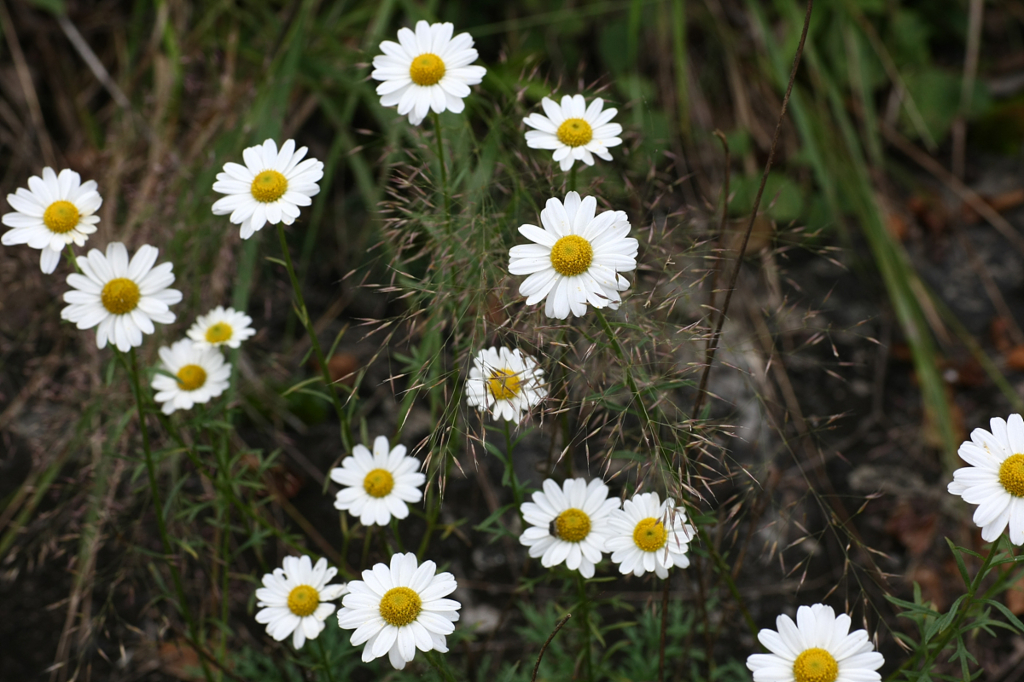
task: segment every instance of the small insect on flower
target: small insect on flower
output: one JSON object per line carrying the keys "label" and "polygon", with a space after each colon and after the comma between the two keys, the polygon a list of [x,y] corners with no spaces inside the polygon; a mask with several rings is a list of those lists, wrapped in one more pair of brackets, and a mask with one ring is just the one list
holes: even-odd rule
{"label": "small insect on flower", "polygon": [[309,556],[296,557],[285,557],[282,568],[274,569],[273,573],[263,575],[263,587],[256,590],[257,606],[262,608],[255,615],[256,622],[267,625],[267,633],[279,642],[292,633],[294,648],[301,649],[307,639],[315,639],[325,627],[324,622],[337,608],[334,604],[329,603],[346,593],[346,585],[328,584],[338,572],[336,568],[328,567],[327,560],[321,557],[313,566]]}
{"label": "small insect on flower", "polygon": [[129,262],[127,249],[121,242],[108,244],[105,254],[93,248],[86,256],[77,258],[83,274],[73,273],[68,275],[67,282],[73,289],[64,294],[64,301],[70,304],[61,310],[61,318],[73,322],[81,330],[97,327],[97,347],[103,349],[110,340],[120,351],[125,352],[142,344],[143,334],[152,334],[155,330],[153,323],[170,324],[177,318],[168,307],[181,301],[182,293],[169,287],[175,279],[171,262],[154,266],[159,249],[143,244]]}
{"label": "small insect on flower", "polygon": [[253,320],[249,316],[230,307],[226,309],[220,305],[205,315],[199,316],[193,326],[188,330],[187,335],[194,342],[197,347],[213,347],[226,346],[232,348],[239,348],[242,343],[257,332],[250,326]]}
{"label": "small insect on flower", "polygon": [[763,629],[758,633],[758,640],[772,653],[749,655],[746,665],[753,673],[754,682],[871,682],[881,679],[877,669],[883,665],[885,659],[874,648],[865,630],[849,631],[851,620],[847,614],[836,615],[831,607],[820,604],[809,606],[799,606],[796,623],[787,615],[779,615],[776,622],[778,631]]}
{"label": "small insect on flower", "polygon": [[450,572],[436,574],[436,563],[428,560],[419,565],[414,553],[400,554],[391,556],[390,567],[382,563],[362,572],[362,581],[351,581],[338,616],[339,627],[355,630],[350,641],[353,646],[365,644],[361,658],[365,663],[387,654],[393,667],[400,670],[413,659],[416,650],[448,652],[445,636],[454,632],[454,623],[459,620],[460,602],[445,598],[457,588],[456,581]]}
{"label": "small insect on flower", "polygon": [[609,162],[613,158],[607,148],[619,145],[623,142],[618,136],[622,131],[621,124],[610,122],[617,112],[615,108],[603,110],[603,99],[595,98],[588,108],[582,95],[562,97],[561,105],[544,96],[541,103],[547,116],[535,112],[524,119],[524,123],[535,129],[526,132],[525,137],[529,148],[554,150],[553,160],[559,162],[561,170],[568,171],[577,159],[589,166],[594,165],[594,155]]}
{"label": "small insect on flower", "polygon": [[542,402],[547,395],[543,379],[544,372],[539,368],[535,359],[517,349],[491,347],[480,351],[474,359],[466,385],[467,404],[481,411],[491,409],[494,420],[502,419],[518,422],[524,413]]}
{"label": "small insect on flower", "polygon": [[982,538],[989,542],[995,541],[1008,526],[1010,541],[1015,545],[1024,545],[1024,419],[1018,414],[1011,414],[1008,420],[993,417],[990,422],[991,432],[978,428],[971,432],[971,441],[964,441],[958,451],[960,458],[971,465],[954,471],[954,480],[948,484],[948,492],[962,497],[964,501],[978,506],[972,519],[982,530]]}
{"label": "small insect on flower", "polygon": [[606,543],[606,549],[612,553],[611,560],[617,564],[622,574],[632,573],[639,578],[646,572],[654,571],[658,577],[664,579],[668,577],[668,570],[673,567],[686,568],[690,564],[687,554],[688,544],[694,536],[694,530],[686,521],[686,515],[683,509],[676,507],[674,499],[668,498],[662,503],[657,493],[642,493],[624,502],[623,509],[614,511],[609,522],[612,532]]}
{"label": "small insect on flower", "polygon": [[453,23],[429,24],[425,21],[418,21],[415,32],[407,28],[399,29],[397,42],[384,40],[379,47],[384,54],[374,57],[372,78],[382,82],[376,90],[384,107],[398,106],[398,115],[408,115],[410,124],[419,125],[430,110],[439,114],[447,110],[460,114],[464,109],[463,99],[470,94],[469,86],[479,84],[486,73],[485,67],[470,65],[479,57],[469,33],[462,33],[452,39]]}
{"label": "small insect on flower", "polygon": [[40,264],[43,273],[49,274],[54,271],[65,246],[72,243],[80,247],[84,245],[89,235],[96,232],[99,216],[94,215],[102,203],[95,180],[82,183],[79,173],[64,168],[58,175],[51,167],[44,167],[41,177],[31,176],[28,181],[29,189],[20,188],[6,197],[14,212],[3,214],[1,222],[12,229],[3,234],[0,243],[6,245],[27,244],[30,248],[41,249]]}
{"label": "small insect on flower", "polygon": [[392,518],[405,519],[409,513],[407,503],[416,503],[422,499],[422,492],[419,488],[425,481],[425,475],[419,472],[420,462],[414,457],[405,457],[406,447],[399,444],[392,449],[386,436],[378,436],[374,441],[372,454],[363,444],[357,444],[353,449],[353,453],[342,461],[342,467],[330,470],[331,479],[344,487],[336,496],[335,507],[358,517],[364,526],[387,525]]}
{"label": "small insect on flower", "polygon": [[543,492],[532,493],[533,502],[525,502],[520,506],[524,518],[530,525],[520,537],[521,544],[528,546],[530,557],[541,557],[542,566],[549,568],[564,562],[570,570],[578,570],[584,578],[593,578],[595,565],[601,560],[609,533],[608,520],[613,511],[618,509],[620,504],[617,498],[608,499],[608,488],[597,478],[588,483],[584,478],[567,479],[561,487],[550,478],[543,482]]}
{"label": "small insect on flower", "polygon": [[223,172],[218,174],[212,190],[228,195],[213,203],[212,212],[216,215],[230,215],[230,222],[241,225],[241,239],[248,239],[267,223],[291,225],[300,214],[300,207],[311,205],[311,197],[319,193],[318,181],[323,177],[323,163],[313,158],[303,160],[307,152],[306,146],[295,150],[295,141],[288,139],[279,150],[274,140],[268,138],[263,144],[247,148],[243,152],[244,166],[231,162],[225,163]]}
{"label": "small insect on flower", "polygon": [[155,374],[150,385],[156,390],[155,401],[162,404],[162,413],[169,415],[178,410],[189,410],[196,404],[203,404],[220,395],[228,388],[230,382],[231,364],[227,363],[219,350],[210,346],[202,347],[195,344],[189,339],[181,339],[169,347],[160,347],[161,369],[173,376],[161,373]]}
{"label": "small insect on flower", "polygon": [[558,319],[565,319],[571,315],[581,316],[586,313],[588,304],[598,308],[617,308],[621,300],[620,293],[628,289],[630,282],[617,273],[635,270],[639,244],[636,239],[627,236],[631,228],[626,215],[623,211],[606,211],[596,216],[597,201],[593,196],[582,199],[575,191],[567,193],[564,203],[555,198],[549,199],[540,216],[543,228],[528,224],[520,225],[519,232],[534,243],[514,246],[510,249],[509,272],[514,275],[528,275],[519,288],[520,295],[527,296],[526,305],[532,305],[546,299],[545,315]]}

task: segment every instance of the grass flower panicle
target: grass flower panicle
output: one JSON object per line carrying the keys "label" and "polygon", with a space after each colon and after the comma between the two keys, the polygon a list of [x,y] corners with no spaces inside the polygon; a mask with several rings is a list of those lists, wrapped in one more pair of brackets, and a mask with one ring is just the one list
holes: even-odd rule
{"label": "grass flower panicle", "polygon": [[559,104],[545,96],[541,103],[546,115],[534,113],[523,119],[524,123],[534,129],[526,132],[525,137],[529,148],[553,150],[553,160],[559,163],[562,171],[569,171],[577,159],[589,166],[594,166],[594,155],[606,161],[613,160],[608,148],[621,144],[622,125],[611,121],[617,113],[617,108],[603,109],[603,99],[595,98],[588,107],[582,95],[565,95]]}
{"label": "grass flower panicle", "polygon": [[847,614],[836,615],[831,607],[820,604],[809,606],[799,606],[795,623],[789,616],[779,615],[776,622],[779,631],[763,629],[758,633],[758,640],[772,653],[749,655],[746,666],[753,672],[754,682],[871,682],[881,679],[877,669],[883,665],[885,659],[874,648],[865,630],[849,631],[852,620]]}
{"label": "grass flower panicle", "polygon": [[90,235],[96,232],[96,224],[100,219],[95,213],[103,203],[96,184],[93,180],[82,183],[78,173],[69,169],[61,170],[58,175],[51,167],[44,167],[42,177],[31,176],[28,181],[29,189],[18,188],[15,193],[7,195],[7,201],[15,211],[4,214],[0,220],[4,225],[13,228],[3,234],[0,243],[7,245],[27,244],[30,248],[41,249],[40,266],[43,273],[49,274],[54,271],[66,245],[83,246]]}
{"label": "grass flower panicle", "polygon": [[416,503],[422,499],[422,492],[419,488],[425,481],[425,475],[418,471],[421,462],[414,457],[406,456],[406,447],[399,444],[392,449],[386,436],[379,436],[374,440],[372,453],[362,444],[355,445],[352,455],[345,458],[340,467],[330,470],[331,479],[344,487],[336,496],[335,507],[356,516],[364,526],[387,525],[392,518],[405,519],[409,513],[407,503]]}
{"label": "grass flower panicle", "polygon": [[311,197],[319,193],[318,181],[323,177],[323,163],[313,158],[303,160],[307,152],[306,146],[295,150],[295,142],[289,138],[279,149],[273,139],[266,139],[263,144],[247,148],[243,152],[244,165],[231,162],[226,163],[213,186],[214,191],[228,195],[213,203],[212,212],[216,215],[229,215],[232,223],[241,225],[241,239],[248,239],[267,223],[291,225],[300,214],[300,207],[311,205]]}
{"label": "grass flower panicle", "polygon": [[242,342],[257,333],[251,326],[252,318],[244,313],[236,311],[232,307],[226,308],[218,306],[205,315],[201,315],[187,332],[187,336],[192,340],[197,347],[217,347],[224,346],[234,349],[239,348]]}
{"label": "grass flower panicle", "polygon": [[467,403],[480,411],[491,410],[494,420],[519,421],[524,413],[542,402],[547,395],[543,380],[543,373],[534,358],[523,353],[518,349],[498,348],[492,347],[480,351],[474,359],[466,385]]}
{"label": "grass flower panicle", "polygon": [[1008,419],[992,418],[990,422],[991,432],[980,428],[974,429],[970,436],[972,440],[963,442],[958,451],[959,457],[970,465],[955,471],[953,481],[948,484],[948,492],[962,497],[964,501],[978,506],[972,518],[982,531],[982,539],[993,543],[1008,526],[1010,542],[1018,546],[1024,544],[1024,419],[1018,414],[1012,414]]}
{"label": "grass flower panicle", "polygon": [[673,567],[686,568],[690,563],[687,556],[688,544],[694,537],[696,531],[687,523],[684,509],[676,507],[674,499],[668,498],[662,503],[657,493],[643,493],[625,501],[622,509],[613,512],[609,521],[612,533],[605,543],[607,551],[612,552],[611,560],[618,565],[622,574],[632,573],[638,577],[653,570],[660,579],[668,578],[668,570]]}
{"label": "grass flower panicle", "polygon": [[571,315],[581,316],[586,313],[588,304],[598,308],[617,308],[621,300],[619,293],[628,290],[629,282],[618,273],[635,270],[638,251],[638,240],[627,236],[631,225],[623,211],[607,211],[596,215],[597,202],[593,196],[582,199],[577,192],[569,191],[563,203],[556,198],[549,199],[540,216],[543,228],[529,224],[520,225],[519,232],[534,243],[514,246],[510,251],[509,270],[512,275],[529,275],[520,286],[519,293],[527,297],[526,305],[532,305],[546,299],[545,315],[558,319],[565,319]]}
{"label": "grass flower panicle", "polygon": [[398,554],[391,556],[390,567],[382,563],[362,572],[362,580],[351,581],[338,616],[339,627],[354,630],[350,641],[353,646],[365,644],[361,660],[368,662],[387,654],[394,669],[402,669],[414,658],[415,650],[448,652],[445,636],[454,632],[454,623],[459,620],[460,602],[446,598],[458,585],[450,572],[436,574],[436,564],[428,560],[419,565],[414,553]]}
{"label": "grass flower panicle", "polygon": [[416,23],[415,32],[407,28],[398,30],[398,43],[384,40],[379,47],[384,54],[374,57],[372,78],[381,82],[376,91],[385,107],[397,106],[398,115],[408,115],[410,124],[419,125],[431,110],[438,114],[446,110],[460,114],[464,109],[463,99],[469,95],[471,86],[480,83],[486,73],[485,67],[470,65],[479,57],[473,39],[467,32],[453,37],[453,23],[429,24],[422,20]]}
{"label": "grass flower panicle", "polygon": [[168,307],[181,301],[181,291],[169,288],[175,279],[171,262],[153,266],[159,253],[155,247],[143,244],[129,262],[127,249],[121,242],[108,244],[105,254],[93,248],[86,256],[77,259],[83,274],[73,273],[68,275],[67,282],[73,289],[64,294],[64,301],[69,304],[61,312],[61,318],[73,322],[82,330],[97,327],[97,346],[102,349],[111,341],[122,353],[142,344],[143,334],[152,334],[156,330],[153,323],[170,324],[177,318]]}
{"label": "grass flower panicle", "polygon": [[220,395],[228,388],[230,382],[231,364],[226,362],[221,352],[213,347],[194,344],[190,339],[182,339],[167,347],[162,347],[158,350],[161,361],[161,369],[175,376],[159,373],[153,376],[151,387],[156,390],[155,401],[162,404],[162,413],[169,415],[178,410],[189,410],[196,404],[203,404]]}
{"label": "grass flower panicle", "polygon": [[595,566],[606,550],[606,542],[611,533],[608,521],[612,513],[620,507],[618,498],[608,498],[608,488],[600,479],[588,481],[582,478],[567,479],[561,487],[551,479],[546,479],[542,485],[543,491],[533,492],[532,501],[521,504],[522,517],[531,525],[520,536],[520,543],[527,546],[531,557],[541,557],[542,566],[549,568],[564,562],[570,570],[578,570],[584,578],[593,578]]}
{"label": "grass flower panicle", "polygon": [[267,626],[267,633],[277,641],[281,641],[291,634],[294,648],[301,649],[307,639],[315,639],[325,627],[324,621],[335,611],[336,606],[330,602],[345,594],[347,586],[339,584],[327,584],[337,575],[337,568],[328,567],[326,558],[320,558],[314,566],[309,556],[296,557],[285,557],[282,568],[276,568],[272,573],[264,575],[262,581],[264,586],[256,590],[257,606],[262,608],[255,614],[256,621]]}

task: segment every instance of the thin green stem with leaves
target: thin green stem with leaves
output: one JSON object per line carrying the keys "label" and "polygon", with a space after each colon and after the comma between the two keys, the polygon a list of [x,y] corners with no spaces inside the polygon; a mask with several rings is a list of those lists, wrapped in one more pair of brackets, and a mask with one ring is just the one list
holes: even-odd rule
{"label": "thin green stem with leaves", "polygon": [[593,673],[591,644],[590,605],[587,593],[585,578],[576,571],[576,576],[581,615],[579,620],[580,626],[584,671],[584,679],[588,682],[593,682],[594,678]]}
{"label": "thin green stem with leaves", "polygon": [[429,664],[435,669],[445,682],[456,682],[456,678],[442,656],[433,651],[426,651],[424,654]]}
{"label": "thin green stem with leaves", "polygon": [[324,671],[326,676],[327,682],[334,682],[333,675],[331,669],[330,660],[327,654],[326,648],[324,647],[322,638],[317,638],[317,643]]}
{"label": "thin green stem with leaves", "polygon": [[437,157],[440,169],[443,199],[445,210],[446,228],[450,235],[452,228],[451,196],[448,181],[444,152],[442,126],[440,116],[436,112],[432,112],[432,116],[434,124]]}

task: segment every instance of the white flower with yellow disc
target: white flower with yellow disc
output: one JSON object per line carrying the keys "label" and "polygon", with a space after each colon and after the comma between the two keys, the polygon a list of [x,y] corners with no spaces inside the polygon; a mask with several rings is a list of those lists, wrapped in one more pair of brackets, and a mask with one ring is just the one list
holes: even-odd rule
{"label": "white flower with yellow disc", "polygon": [[456,581],[450,572],[436,574],[436,564],[428,560],[419,566],[414,553],[400,554],[391,556],[390,567],[382,563],[362,572],[363,581],[355,580],[348,583],[348,592],[338,613],[339,627],[354,630],[350,641],[353,646],[365,644],[361,660],[368,662],[387,654],[393,667],[400,670],[413,659],[416,650],[448,652],[445,637],[454,631],[454,622],[459,620],[460,602],[445,598],[457,588]]}
{"label": "white flower with yellow disc", "polygon": [[230,307],[226,309],[218,306],[205,315],[201,315],[187,332],[187,336],[199,347],[213,347],[226,346],[234,349],[239,348],[241,343],[257,333],[251,326],[252,318],[241,312],[236,311]]}
{"label": "white flower with yellow disc", "polygon": [[258,622],[267,626],[267,633],[277,641],[281,641],[289,635],[293,634],[293,644],[296,649],[301,649],[307,639],[315,639],[325,627],[324,621],[335,611],[336,605],[329,603],[345,593],[346,586],[338,584],[328,584],[338,572],[336,568],[328,567],[327,560],[321,557],[314,567],[309,556],[296,557],[285,557],[282,568],[277,568],[270,574],[264,574],[262,581],[264,586],[256,591],[258,611],[255,617]]}
{"label": "white flower with yellow disc", "polygon": [[589,166],[594,165],[594,155],[604,160],[612,160],[608,147],[620,145],[622,141],[618,136],[622,131],[622,125],[611,121],[618,111],[613,108],[603,110],[603,100],[597,97],[588,107],[582,95],[566,96],[562,98],[560,105],[545,96],[541,103],[546,115],[534,113],[524,119],[524,123],[535,129],[526,132],[527,145],[531,148],[554,150],[553,160],[560,163],[561,170],[568,171],[577,159]]}
{"label": "white flower with yellow disc", "polygon": [[225,163],[223,172],[217,174],[212,190],[228,195],[213,203],[212,212],[216,215],[230,215],[230,222],[241,225],[241,239],[248,239],[267,223],[291,225],[300,214],[300,207],[311,205],[311,197],[319,193],[318,181],[323,177],[323,163],[313,158],[303,160],[307,152],[306,146],[295,150],[295,141],[288,140],[278,149],[274,140],[268,138],[263,144],[247,148],[243,152],[244,166],[233,162]]}
{"label": "white flower with yellow disc", "polygon": [[600,479],[588,481],[582,478],[567,479],[561,487],[550,478],[543,482],[543,492],[533,492],[532,501],[521,504],[522,515],[529,525],[520,537],[521,544],[527,546],[531,557],[541,557],[542,566],[549,568],[564,562],[570,570],[578,570],[583,577],[590,578],[594,576],[594,567],[601,559],[611,532],[608,522],[610,515],[621,505],[617,498],[608,499],[608,488]]}
{"label": "white flower with yellow disc", "polygon": [[157,248],[147,245],[141,246],[129,262],[127,248],[120,241],[108,244],[105,254],[93,248],[87,255],[76,259],[83,274],[73,273],[68,275],[67,282],[74,289],[63,294],[64,301],[70,304],[61,310],[61,318],[73,322],[81,330],[97,327],[97,346],[102,349],[110,340],[122,353],[141,345],[144,334],[151,334],[155,331],[154,322],[169,324],[177,318],[168,307],[181,301],[182,293],[169,287],[175,280],[172,263],[164,263],[153,267],[159,252]]}
{"label": "white flower with yellow disc", "polygon": [[406,456],[406,447],[400,444],[391,449],[387,437],[379,436],[374,440],[372,453],[362,444],[355,445],[352,454],[343,460],[340,467],[330,470],[331,479],[344,487],[336,496],[335,507],[358,517],[364,526],[387,525],[393,517],[404,520],[409,514],[407,503],[417,503],[423,498],[420,488],[425,481],[425,475],[419,472],[420,463],[418,459]]}
{"label": "white flower with yellow disc", "polygon": [[51,167],[44,167],[41,177],[31,176],[28,181],[29,189],[18,188],[15,193],[7,195],[7,201],[15,211],[2,215],[2,223],[12,229],[3,234],[0,243],[6,245],[27,244],[30,248],[41,249],[40,264],[42,272],[49,274],[55,270],[65,246],[72,243],[80,247],[84,245],[89,235],[96,232],[99,216],[94,215],[102,203],[95,180],[82,183],[79,173],[64,168],[58,175]]}
{"label": "white flower with yellow disc", "polygon": [[543,380],[543,372],[533,357],[523,354],[519,349],[497,348],[493,347],[481,350],[475,357],[466,386],[467,403],[480,411],[491,410],[494,420],[502,419],[518,422],[524,413],[541,402],[548,395]]}
{"label": "white flower with yellow disc", "polygon": [[614,511],[609,522],[612,533],[606,543],[607,551],[612,552],[611,560],[618,565],[622,575],[632,573],[638,577],[653,570],[660,579],[668,578],[668,569],[673,567],[686,568],[690,564],[687,554],[688,544],[694,536],[694,529],[687,524],[684,510],[676,507],[674,499],[668,498],[662,503],[657,493],[643,493],[625,501],[622,509]]}
{"label": "white flower with yellow disc", "polygon": [[398,43],[384,40],[379,47],[384,54],[374,57],[372,78],[381,82],[376,91],[385,107],[397,106],[398,115],[408,115],[411,125],[420,125],[430,109],[439,114],[446,110],[460,114],[464,109],[463,99],[470,94],[470,86],[480,83],[486,73],[485,67],[470,65],[479,57],[473,39],[467,32],[452,38],[454,24],[448,23],[429,24],[422,20],[417,22],[415,32],[407,28],[398,30]]}
{"label": "white flower with yellow disc", "polygon": [[189,410],[196,404],[203,404],[220,395],[228,388],[230,382],[231,364],[226,362],[221,352],[213,347],[200,347],[188,339],[182,339],[168,347],[161,347],[158,352],[161,360],[160,369],[168,374],[158,373],[154,375],[151,385],[156,392],[155,401],[162,404],[162,413],[169,415],[178,410]]}
{"label": "white flower with yellow disc", "polygon": [[529,275],[520,286],[520,294],[527,297],[526,304],[532,305],[546,299],[545,315],[564,320],[571,315],[582,316],[587,312],[587,306],[617,308],[621,300],[619,293],[629,288],[629,281],[617,273],[632,271],[636,268],[638,241],[628,236],[631,226],[623,211],[607,211],[596,215],[597,202],[594,197],[581,198],[577,192],[567,192],[564,203],[555,198],[549,199],[540,215],[543,228],[529,224],[520,225],[519,232],[534,243],[514,246],[510,251],[509,272],[514,275]]}
{"label": "white flower with yellow disc", "polygon": [[883,655],[876,652],[865,630],[850,631],[851,619],[847,614],[836,615],[831,607],[820,604],[809,606],[799,606],[796,623],[787,615],[779,615],[776,622],[778,631],[763,629],[758,633],[758,640],[772,653],[749,655],[746,665],[753,673],[753,682],[870,682],[880,680],[878,670],[884,663]]}
{"label": "white flower with yellow disc", "polygon": [[1010,541],[1015,545],[1024,545],[1024,419],[1018,414],[1011,414],[1008,420],[993,418],[990,422],[991,432],[978,428],[971,432],[971,441],[964,441],[958,451],[959,457],[972,466],[957,469],[954,473],[954,479],[948,486],[948,492],[960,496],[968,503],[978,505],[972,519],[982,530],[982,539],[993,543],[1008,526]]}

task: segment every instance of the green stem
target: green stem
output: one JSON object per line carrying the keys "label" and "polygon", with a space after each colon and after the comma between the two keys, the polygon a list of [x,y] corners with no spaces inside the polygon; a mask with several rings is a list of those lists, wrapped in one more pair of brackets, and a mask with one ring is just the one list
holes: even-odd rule
{"label": "green stem", "polygon": [[[227,629],[230,610],[229,588],[230,572],[230,550],[231,528],[232,497],[229,459],[225,439],[221,434],[217,434],[217,445],[218,463],[221,492],[227,499],[221,510],[222,517],[221,522],[222,543],[221,548],[221,595],[222,599],[221,610],[222,626]],[[219,650],[219,661],[223,666],[226,662],[227,637],[222,635]],[[208,432],[212,442],[214,434]],[[223,672],[219,675],[223,680]]]}
{"label": "green stem", "polygon": [[451,220],[451,201],[444,154],[442,127],[440,117],[436,112],[432,112],[437,150],[436,149],[440,169],[447,231],[450,235],[452,229]]}
{"label": "green stem", "polygon": [[[180,576],[173,559],[172,544],[165,525],[164,512],[151,450],[142,394],[140,387],[136,355],[134,348],[129,351],[130,364],[129,373],[138,413],[148,479],[155,510],[157,525],[167,565],[171,573],[180,610],[189,630],[189,634],[194,641],[199,642],[198,631],[189,608]],[[205,660],[200,656],[200,661],[206,680],[211,681],[211,672]]]}
{"label": "green stem", "polygon": [[522,490],[515,473],[514,468],[512,448],[513,449],[509,423],[509,420],[504,420],[504,426],[505,447],[506,463],[505,461],[507,475],[512,489],[514,499],[517,509],[521,507],[522,503]]}
{"label": "green stem", "polygon": [[83,273],[78,263],[71,244],[67,244],[66,252],[69,260],[73,266],[77,273]]}
{"label": "green stem", "polygon": [[438,655],[433,651],[426,651],[424,654],[428,662],[446,682],[456,682],[455,676],[445,662],[443,657]]}
{"label": "green stem", "polygon": [[361,558],[360,566],[367,566],[373,531],[375,526],[364,526],[365,532],[364,541]]}
{"label": "green stem", "polygon": [[329,369],[307,309],[299,282],[294,269],[282,223],[277,223],[277,229],[286,267],[295,297],[299,316],[309,336],[314,353],[321,370],[323,379],[328,388],[328,394],[334,406],[340,422],[342,444],[346,450],[350,450],[352,446],[352,439],[351,428],[337,392],[335,385],[330,376]]}
{"label": "green stem", "polygon": [[330,662],[322,639],[318,637],[316,641],[320,652],[323,666],[326,676],[328,682],[334,682],[334,679],[331,670]]}
{"label": "green stem", "polygon": [[576,191],[577,166],[575,162],[569,171],[569,175],[567,183],[567,191]]}
{"label": "green stem", "polygon": [[580,618],[582,643],[584,658],[584,673],[586,682],[593,682],[593,675],[591,649],[590,606],[587,594],[585,578],[577,572],[577,583],[582,617]]}

